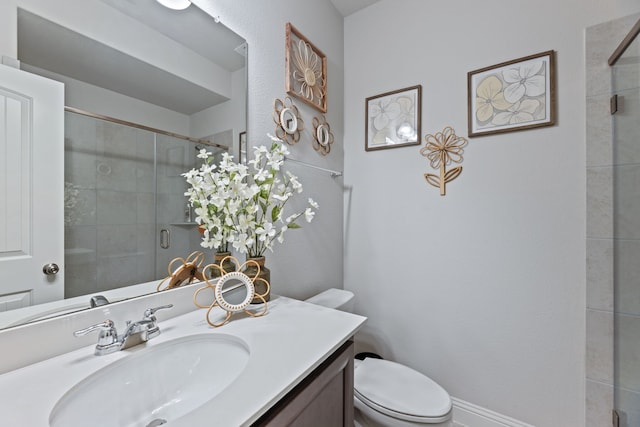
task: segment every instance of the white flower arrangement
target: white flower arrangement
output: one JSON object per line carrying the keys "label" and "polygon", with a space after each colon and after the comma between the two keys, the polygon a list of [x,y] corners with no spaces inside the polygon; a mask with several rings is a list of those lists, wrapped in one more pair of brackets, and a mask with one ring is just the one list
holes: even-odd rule
{"label": "white flower arrangement", "polygon": [[230,243],[236,251],[252,257],[263,256],[267,249],[272,251],[276,241],[282,244],[286,230],[300,228],[295,221],[302,216],[310,223],[318,206],[312,199],[308,199],[309,206],[303,211],[292,214],[283,219],[283,209],[288,200],[295,194],[304,191],[297,177],[289,172],[280,171],[286,157],[290,153],[278,138],[269,135],[272,141],[271,147],[260,146],[254,148],[254,158],[245,165],[234,162],[228,153],[224,153],[222,159],[218,165],[213,164],[212,154],[205,149],[200,150],[198,157],[204,160],[200,168],[191,170],[183,175],[190,186],[185,193],[195,210],[195,220],[203,231],[202,247],[215,249],[220,252],[228,252]]}

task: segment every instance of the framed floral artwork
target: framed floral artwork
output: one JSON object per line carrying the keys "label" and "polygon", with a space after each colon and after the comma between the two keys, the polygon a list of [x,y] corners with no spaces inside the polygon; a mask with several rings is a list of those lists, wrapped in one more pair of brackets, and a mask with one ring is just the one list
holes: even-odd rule
{"label": "framed floral artwork", "polygon": [[286,30],[286,92],[324,113],[327,111],[327,81],[326,56],[294,27],[291,23],[286,23]]}
{"label": "framed floral artwork", "polygon": [[469,137],[501,133],[554,125],[556,121],[556,85],[555,52],[551,50],[476,70],[468,73],[468,131]]}
{"label": "framed floral artwork", "polygon": [[365,151],[371,151],[420,144],[421,126],[420,120],[421,116],[421,85],[417,85],[366,98],[366,104]]}

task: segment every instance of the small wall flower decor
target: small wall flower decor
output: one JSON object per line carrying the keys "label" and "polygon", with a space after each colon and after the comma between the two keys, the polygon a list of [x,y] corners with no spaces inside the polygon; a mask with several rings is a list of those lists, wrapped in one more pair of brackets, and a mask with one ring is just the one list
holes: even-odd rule
{"label": "small wall flower decor", "polygon": [[323,155],[327,155],[330,151],[331,145],[334,141],[334,136],[330,129],[330,125],[326,122],[326,118],[323,116],[319,117],[314,117],[312,121],[314,132],[313,148],[319,152]]}
{"label": "small wall flower decor", "polygon": [[466,139],[456,135],[454,130],[450,127],[446,127],[442,132],[438,132],[434,135],[425,135],[426,145],[419,151],[423,156],[427,157],[432,168],[440,170],[440,175],[425,173],[424,176],[428,183],[436,187],[440,187],[440,196],[446,195],[446,184],[459,176],[463,170],[461,165],[447,171],[446,166],[452,163],[461,163],[463,159],[463,149],[467,143]]}
{"label": "small wall flower decor", "polygon": [[300,116],[298,108],[294,105],[292,99],[287,96],[284,100],[276,99],[274,101],[274,106],[273,119],[276,124],[275,133],[277,138],[285,142],[290,145],[293,145],[299,141],[301,136],[301,131],[304,130],[304,122]]}
{"label": "small wall flower decor", "polygon": [[326,97],[327,83],[326,56],[297,30],[290,23],[286,23],[286,90],[288,94],[298,97],[302,101],[324,113],[327,111],[327,101]]}

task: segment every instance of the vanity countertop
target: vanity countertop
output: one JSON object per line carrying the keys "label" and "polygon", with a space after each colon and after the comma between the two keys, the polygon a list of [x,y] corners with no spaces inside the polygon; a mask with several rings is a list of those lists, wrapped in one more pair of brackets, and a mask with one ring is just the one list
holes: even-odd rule
{"label": "vanity countertop", "polygon": [[[231,317],[231,322],[219,328],[210,328],[205,319],[206,310],[196,310],[180,316],[160,322],[161,335],[137,347],[103,356],[94,356],[92,345],[0,375],[0,411],[3,425],[42,427],[49,426],[49,416],[56,403],[69,389],[92,373],[131,354],[176,338],[199,334],[224,334],[236,336],[248,345],[250,354],[249,362],[238,378],[222,392],[197,409],[167,425],[195,427],[199,425],[249,426],[291,390],[354,334],[367,318],[283,297],[274,297],[270,303],[266,316],[255,318],[238,314]],[[172,367],[158,366],[158,370]],[[88,419],[86,425],[92,425]]]}

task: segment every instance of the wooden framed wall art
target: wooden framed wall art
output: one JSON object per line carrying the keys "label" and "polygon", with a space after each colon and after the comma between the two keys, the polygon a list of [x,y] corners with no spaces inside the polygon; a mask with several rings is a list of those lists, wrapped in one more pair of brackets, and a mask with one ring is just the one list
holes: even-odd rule
{"label": "wooden framed wall art", "polygon": [[421,116],[421,85],[417,85],[366,98],[365,150],[368,151],[420,144],[421,126],[420,120]]}
{"label": "wooden framed wall art", "polygon": [[294,27],[291,23],[286,23],[286,92],[324,113],[327,113],[327,75],[326,56]]}
{"label": "wooden framed wall art", "polygon": [[556,85],[555,52],[551,50],[476,70],[468,73],[468,131],[469,137],[501,133],[554,125],[556,121]]}

